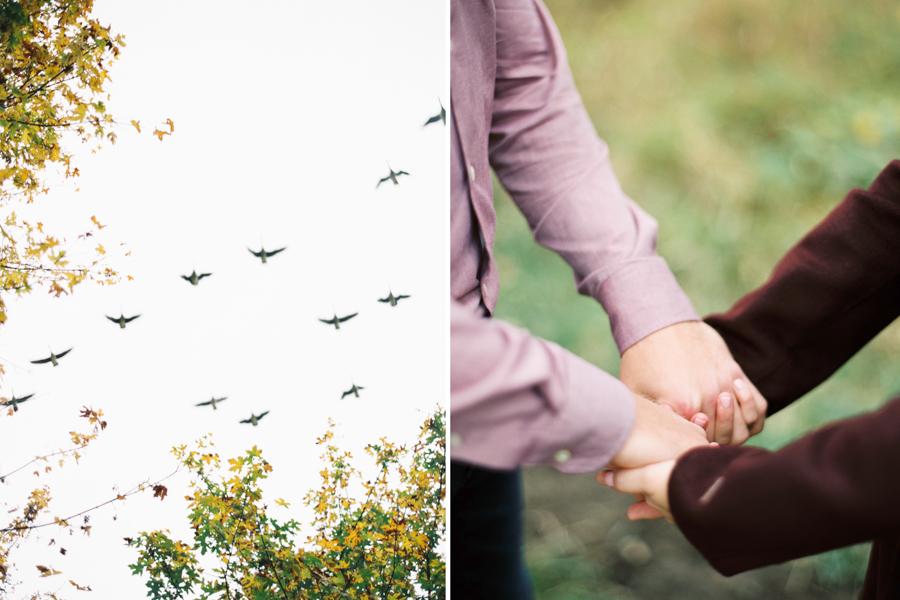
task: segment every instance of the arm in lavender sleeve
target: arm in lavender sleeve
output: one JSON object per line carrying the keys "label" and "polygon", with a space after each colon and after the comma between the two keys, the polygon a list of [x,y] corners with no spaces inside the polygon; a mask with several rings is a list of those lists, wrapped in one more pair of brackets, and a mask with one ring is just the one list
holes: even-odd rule
{"label": "arm in lavender sleeve", "polygon": [[576,90],[560,36],[545,6],[538,0],[497,0],[497,71],[489,149],[491,165],[527,219],[537,242],[559,254],[573,267],[579,292],[598,299],[610,315],[612,331],[620,352],[646,336],[666,326],[699,318],[663,259],[656,254],[657,223],[623,193],[610,164],[607,146],[599,139]]}
{"label": "arm in lavender sleeve", "polygon": [[762,429],[766,402],[755,390],[748,407],[721,409],[734,418],[719,419],[718,393],[732,390],[732,382],[745,377],[716,333],[705,328],[662,257],[656,254],[658,223],[624,194],[611,167],[607,146],[597,135],[574,84],[560,35],[541,0],[496,0],[496,72],[489,141],[489,160],[499,179],[524,214],[537,242],[561,255],[573,268],[578,291],[599,301],[609,315],[613,337],[622,356],[622,380],[638,395],[668,405],[685,418],[695,418],[700,411],[708,416],[708,435],[721,443],[740,442]]}
{"label": "arm in lavender sleeve", "polygon": [[[456,301],[451,299],[451,374],[452,420],[451,455],[453,459],[498,469],[513,468],[523,464],[549,464],[565,472],[586,472],[600,469],[615,456],[630,434],[635,414],[633,394],[617,379],[555,344],[535,337],[528,332],[503,322],[479,317]],[[560,463],[553,458],[561,450],[571,452],[571,459]]]}

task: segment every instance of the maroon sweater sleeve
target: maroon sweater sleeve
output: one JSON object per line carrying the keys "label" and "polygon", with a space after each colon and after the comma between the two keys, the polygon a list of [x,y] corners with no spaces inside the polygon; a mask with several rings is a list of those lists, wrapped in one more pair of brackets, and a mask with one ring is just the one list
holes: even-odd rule
{"label": "maroon sweater sleeve", "polygon": [[900,161],[894,160],[882,171],[867,191],[853,190],[833,212],[784,256],[766,284],[741,299],[726,314],[709,316],[706,321],[719,331],[737,361],[769,402],[769,414],[776,412],[820,384],[900,314]]}
{"label": "maroon sweater sleeve", "polygon": [[775,452],[749,447],[700,448],[689,452],[678,461],[669,481],[669,501],[673,516],[687,538],[719,572],[728,575],[860,542],[900,534],[900,397],[878,411],[828,425]]}

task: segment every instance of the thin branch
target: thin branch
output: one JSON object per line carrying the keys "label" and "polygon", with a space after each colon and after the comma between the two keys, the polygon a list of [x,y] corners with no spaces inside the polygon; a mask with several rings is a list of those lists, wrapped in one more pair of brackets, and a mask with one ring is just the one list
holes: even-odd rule
{"label": "thin branch", "polygon": [[53,456],[73,452],[88,447],[87,443],[67,450],[61,450],[42,456],[35,457],[35,458],[19,467],[3,475],[0,475],[0,482],[3,482],[6,478],[15,473],[40,460],[45,460]]}
{"label": "thin branch", "polygon": [[30,126],[47,128],[68,127],[72,124],[69,123],[55,123],[49,124],[41,123],[37,123],[15,119],[4,119],[9,122],[17,123]]}
{"label": "thin branch", "polygon": [[177,472],[181,470],[181,465],[175,471],[151,484],[149,481],[140,484],[131,490],[114,498],[60,520],[36,525],[12,527],[4,528],[0,529],[0,533],[4,533],[12,531],[24,531],[37,529],[52,525],[59,525],[62,523],[66,523],[70,520],[83,515],[111,503],[121,500],[120,496],[126,498],[137,493],[145,490],[152,485],[154,486],[174,476]]}

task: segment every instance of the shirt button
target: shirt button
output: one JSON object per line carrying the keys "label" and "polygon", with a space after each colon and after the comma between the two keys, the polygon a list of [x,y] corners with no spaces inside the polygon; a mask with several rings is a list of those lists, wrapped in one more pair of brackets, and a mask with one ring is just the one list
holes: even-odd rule
{"label": "shirt button", "polygon": [[450,444],[451,448],[458,448],[462,443],[462,438],[460,434],[456,433],[452,433],[450,437]]}
{"label": "shirt button", "polygon": [[468,167],[468,173],[470,182],[475,180],[475,170],[474,166],[470,164]]}
{"label": "shirt button", "polygon": [[561,464],[568,462],[571,458],[572,454],[569,450],[565,449],[561,449],[554,454],[553,459],[556,463]]}

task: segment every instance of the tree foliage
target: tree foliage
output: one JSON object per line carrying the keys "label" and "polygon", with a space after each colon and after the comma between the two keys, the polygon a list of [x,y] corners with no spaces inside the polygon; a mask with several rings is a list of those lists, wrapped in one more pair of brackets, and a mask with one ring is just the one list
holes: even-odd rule
{"label": "tree foliage", "polygon": [[[114,34],[91,15],[94,0],[0,0],[0,203],[6,207],[16,198],[31,203],[38,194],[47,192],[46,169],[54,164],[66,178],[79,176],[79,171],[63,141],[74,136],[84,143],[96,143],[95,152],[104,142],[115,143],[114,119],[107,110],[104,86],[109,79],[109,69],[125,46],[123,36]],[[113,284],[118,278],[115,271],[100,264],[106,251],[98,244],[95,256],[88,264],[70,264],[60,239],[43,232],[43,223],[23,221],[10,209],[0,222],[0,324],[6,319],[2,296],[7,292],[26,293],[36,284],[45,286],[57,296],[71,291],[75,285],[87,279]],[[82,237],[86,238],[103,227],[93,216]],[[170,119],[163,129],[154,132],[160,139],[175,130]],[[139,133],[139,123],[131,121]]]}
{"label": "tree foliage", "polygon": [[[222,463],[208,440],[200,440],[197,449],[188,452],[184,446],[173,450],[179,461],[195,475],[192,494],[187,497],[194,540],[190,543],[172,539],[167,531],[144,532],[125,542],[140,552],[137,561],[130,566],[135,574],[147,574],[148,597],[158,600],[225,598],[230,600],[307,599],[325,600],[361,599],[384,600],[415,599],[443,600],[445,596],[445,560],[440,548],[445,536],[445,429],[443,412],[438,411],[427,420],[412,451],[383,440],[365,448],[375,461],[378,470],[376,479],[367,481],[351,463],[352,456],[332,445],[334,424],[317,443],[324,448],[321,487],[307,495],[304,502],[314,510],[313,531],[301,547],[301,524],[292,519],[283,522],[269,516],[260,485],[273,469],[255,446],[240,457],[227,460],[227,471],[221,476]],[[363,495],[362,499],[353,498],[354,490]],[[279,499],[274,503],[286,507],[288,503]]]}

